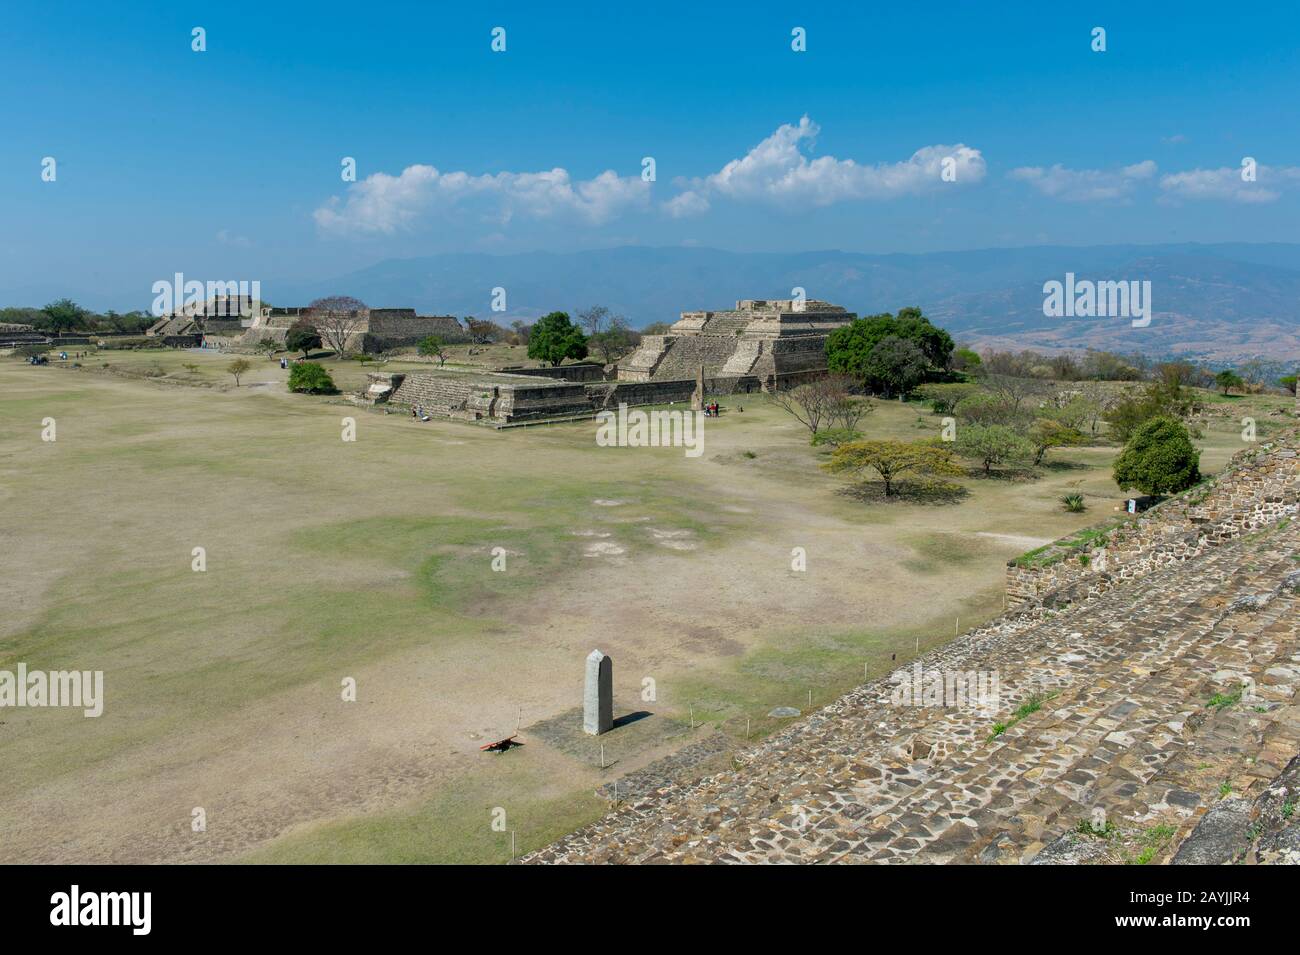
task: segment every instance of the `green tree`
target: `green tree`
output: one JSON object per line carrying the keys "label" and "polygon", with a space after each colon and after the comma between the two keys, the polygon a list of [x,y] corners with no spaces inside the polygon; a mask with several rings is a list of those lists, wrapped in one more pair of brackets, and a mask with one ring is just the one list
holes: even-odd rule
{"label": "green tree", "polygon": [[1033,450],[1033,463],[1036,467],[1041,464],[1046,454],[1051,448],[1075,446],[1085,443],[1087,439],[1080,431],[1053,417],[1046,416],[1038,418],[1030,425],[1027,436]]}
{"label": "green tree", "polygon": [[922,348],[912,341],[895,336],[887,336],[875,345],[863,366],[867,383],[873,388],[883,391],[886,396],[907,394],[924,379],[930,365]]}
{"label": "green tree", "polygon": [[418,353],[423,356],[437,358],[440,366],[444,365],[447,357],[443,340],[438,335],[429,335],[420,341],[418,345]]}
{"label": "green tree", "polygon": [[899,310],[896,317],[896,335],[919,346],[930,364],[934,369],[945,369],[950,362],[954,348],[954,342],[947,331],[932,324],[922,313],[921,308],[906,307]]}
{"label": "green tree", "polygon": [[1200,482],[1199,461],[1200,452],[1193,446],[1188,429],[1177,419],[1162,416],[1151,419],[1138,426],[1115,461],[1112,474],[1120,489],[1136,488],[1144,494],[1151,495],[1178,493]]}
{"label": "green tree", "polygon": [[252,366],[248,360],[241,357],[234,360],[227,365],[226,371],[234,377],[237,389],[240,383],[240,377],[248,371]]}
{"label": "green tree", "polygon": [[871,381],[868,365],[877,346],[887,338],[899,338],[911,343],[921,350],[929,369],[940,370],[947,367],[954,345],[947,332],[933,325],[915,308],[903,308],[896,316],[886,313],[860,318],[833,331],[827,338],[826,351],[829,370],[851,376],[870,387]]}
{"label": "green tree", "polygon": [[924,385],[919,391],[920,397],[929,403],[932,410],[935,414],[951,415],[959,401],[976,393],[978,389],[978,385],[967,383],[934,383]]}
{"label": "green tree", "polygon": [[60,333],[83,327],[88,312],[68,298],[63,298],[47,304],[42,310],[45,328],[56,333]]}
{"label": "green tree", "polygon": [[1297,393],[1297,375],[1290,375],[1278,378],[1278,383],[1285,389],[1294,395]]}
{"label": "green tree", "polygon": [[982,360],[979,354],[969,348],[959,347],[953,353],[951,365],[954,370],[970,373],[976,372],[982,364]]}
{"label": "green tree", "polygon": [[291,392],[314,394],[332,394],[338,392],[330,375],[322,365],[312,362],[302,362],[293,365],[289,376],[288,387]]}
{"label": "green tree", "polygon": [[285,344],[288,351],[302,351],[304,359],[309,357],[311,349],[322,347],[322,340],[315,327],[306,321],[299,321],[290,327],[286,334]]}
{"label": "green tree", "polygon": [[965,424],[958,428],[955,445],[957,453],[980,462],[986,475],[993,466],[1028,459],[1034,453],[1030,442],[1008,426],[996,424]]}
{"label": "green tree", "polygon": [[930,477],[944,475],[954,476],[962,474],[961,469],[953,460],[952,454],[947,448],[928,442],[908,442],[886,439],[880,440],[856,441],[839,445],[833,452],[830,460],[822,466],[832,473],[875,471],[883,482],[886,497],[892,496],[894,483],[906,475]]}
{"label": "green tree", "polygon": [[567,312],[555,311],[541,318],[533,327],[530,333],[527,356],[558,367],[565,359],[581,359],[587,356],[587,340],[580,329],[572,324]]}
{"label": "green tree", "polygon": [[1217,373],[1214,377],[1215,384],[1221,391],[1224,396],[1227,396],[1230,390],[1235,388],[1239,390],[1243,388],[1245,382],[1236,372],[1226,369]]}

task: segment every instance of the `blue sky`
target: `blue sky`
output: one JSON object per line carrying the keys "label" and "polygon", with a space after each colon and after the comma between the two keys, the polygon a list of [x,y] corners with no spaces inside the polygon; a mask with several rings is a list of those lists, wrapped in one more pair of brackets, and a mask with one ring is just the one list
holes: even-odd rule
{"label": "blue sky", "polygon": [[[523,4],[55,4],[11,5],[0,33],[5,135],[0,142],[0,304],[32,304],[53,289],[96,290],[123,308],[147,306],[151,282],[179,271],[198,278],[324,279],[389,258],[465,250],[494,252],[692,243],[736,250],[911,252],[1041,244],[1300,240],[1300,15],[1292,4],[1112,3],[743,4],[733,13],[703,4],[593,4],[564,11]],[[1243,183],[1237,170],[1248,155],[1261,166],[1256,182]],[[357,183],[340,180],[342,158],[357,160]],[[807,29],[807,52],[791,51],[792,28]],[[491,30],[506,28],[506,52],[491,52]],[[1091,30],[1106,28],[1106,53],[1091,50]],[[206,29],[206,52],[191,51],[192,28]],[[56,181],[41,181],[42,158],[56,159]],[[641,181],[645,156],[655,157],[656,182]],[[941,180],[943,159],[955,161],[956,182]]]}

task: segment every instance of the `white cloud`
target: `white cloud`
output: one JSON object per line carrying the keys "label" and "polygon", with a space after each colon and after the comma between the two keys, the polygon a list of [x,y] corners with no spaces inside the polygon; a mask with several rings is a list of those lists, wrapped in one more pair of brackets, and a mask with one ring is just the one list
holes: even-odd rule
{"label": "white cloud", "polygon": [[225,245],[244,248],[251,247],[252,243],[250,239],[243,235],[232,233],[225,229],[221,229],[216,233],[215,237],[218,242]]}
{"label": "white cloud", "polygon": [[1160,181],[1161,188],[1169,198],[1192,200],[1222,200],[1246,203],[1266,203],[1276,200],[1281,194],[1278,188],[1285,183],[1300,180],[1300,168],[1257,166],[1255,182],[1243,182],[1240,167],[1227,167],[1215,169],[1196,169],[1164,176]]}
{"label": "white cloud", "polygon": [[687,190],[669,200],[663,204],[666,211],[674,218],[680,218],[700,214],[707,211],[711,205],[707,198],[693,190]]}
{"label": "white cloud", "polygon": [[1113,170],[1083,169],[1070,169],[1058,164],[1046,169],[1042,167],[1018,167],[1009,173],[1010,178],[1027,183],[1040,194],[1063,201],[1076,202],[1101,201],[1125,198],[1131,194],[1139,184],[1152,178],[1158,168],[1153,160],[1145,161]]}
{"label": "white cloud", "polygon": [[[666,211],[675,217],[701,213],[710,207],[709,196],[719,196],[742,201],[758,200],[782,204],[824,206],[846,200],[883,199],[935,190],[945,185],[974,183],[981,180],[987,170],[980,151],[960,144],[952,146],[934,145],[917,150],[909,159],[897,163],[868,166],[828,156],[809,159],[800,147],[812,148],[820,128],[805,115],[797,125],[785,124],[739,159],[730,161],[717,172],[703,178],[678,180],[685,191],[663,204]],[[943,181],[944,159],[951,159],[954,183]]]}
{"label": "white cloud", "polygon": [[574,181],[563,167],[536,173],[505,173],[476,175],[458,171],[444,173],[431,165],[411,165],[396,176],[378,172],[351,186],[344,200],[335,197],[314,212],[315,221],[323,230],[340,233],[392,233],[414,226],[426,219],[468,207],[499,223],[506,223],[517,215],[536,218],[575,217],[593,225],[603,224],[629,208],[648,205],[650,184],[638,177],[620,177],[610,169],[591,179]]}

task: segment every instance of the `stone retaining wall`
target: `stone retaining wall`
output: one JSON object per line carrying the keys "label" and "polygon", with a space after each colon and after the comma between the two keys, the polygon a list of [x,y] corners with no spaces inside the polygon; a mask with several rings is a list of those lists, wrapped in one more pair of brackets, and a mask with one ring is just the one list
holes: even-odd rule
{"label": "stone retaining wall", "polygon": [[[588,394],[593,402],[593,410],[617,407],[621,402],[629,405],[666,404],[690,401],[695,390],[696,383],[694,379],[679,380],[625,381],[609,382],[588,387]],[[760,380],[752,376],[734,377],[705,377],[705,391],[708,396],[755,393],[762,390]]]}
{"label": "stone retaining wall", "polygon": [[528,368],[520,366],[505,366],[497,369],[500,373],[514,375],[551,378],[572,382],[600,381],[605,378],[604,366],[593,361],[566,365]]}
{"label": "stone retaining wall", "polygon": [[1138,516],[1101,525],[1009,562],[1006,571],[1006,605],[1010,609],[1029,604],[1059,606],[1101,593],[1121,582],[1141,576],[1158,567],[1197,556],[1207,549],[1300,512],[1300,431],[1288,431],[1267,444],[1237,453],[1221,475]]}

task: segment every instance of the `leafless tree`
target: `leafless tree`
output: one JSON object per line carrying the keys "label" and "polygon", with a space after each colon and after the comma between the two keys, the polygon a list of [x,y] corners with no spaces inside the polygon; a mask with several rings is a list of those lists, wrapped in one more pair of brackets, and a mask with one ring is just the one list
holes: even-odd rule
{"label": "leafless tree", "polygon": [[630,328],[626,320],[621,316],[613,316],[605,330],[589,335],[589,347],[598,353],[605,364],[613,364],[636,348],[641,336]]}
{"label": "leafless tree", "polygon": [[510,324],[515,334],[516,344],[523,345],[528,344],[532,326],[531,324],[522,320],[515,320]]}
{"label": "leafless tree", "polygon": [[602,332],[610,320],[610,313],[608,308],[598,305],[594,305],[577,313],[578,324],[583,327],[589,337],[594,336]]}
{"label": "leafless tree", "polygon": [[827,395],[826,399],[825,418],[828,425],[834,428],[855,431],[863,418],[876,409],[874,403],[865,396],[854,394],[855,382],[850,376],[833,376],[824,379],[824,385]]}
{"label": "leafless tree", "polygon": [[1050,383],[1034,379],[1002,374],[989,374],[984,376],[982,383],[989,391],[997,397],[1013,412],[1020,412],[1022,403],[1033,397],[1044,397],[1052,391]]}
{"label": "leafless tree", "polygon": [[872,407],[863,399],[852,395],[848,390],[849,379],[839,376],[828,376],[788,389],[773,392],[773,402],[792,416],[814,434],[824,425],[853,428]]}
{"label": "leafless tree", "polygon": [[313,319],[313,323],[325,346],[340,356],[345,355],[352,339],[365,322],[368,310],[364,303],[350,296],[330,296],[313,301],[309,306]]}
{"label": "leafless tree", "polygon": [[1088,426],[1091,434],[1095,436],[1101,421],[1119,399],[1120,395],[1116,389],[1108,387],[1100,382],[1086,382],[1081,384],[1079,389],[1085,403],[1086,411],[1084,420]]}

